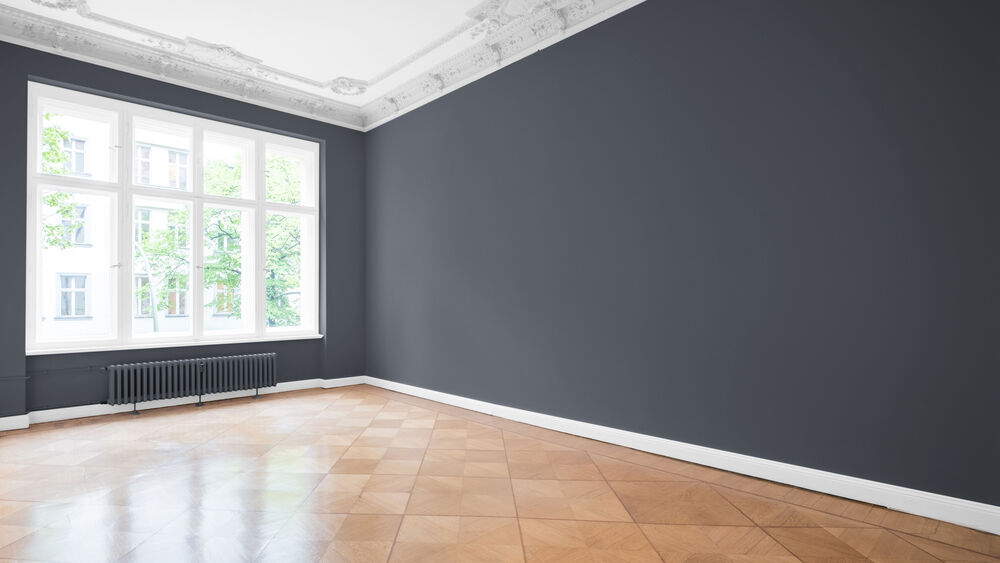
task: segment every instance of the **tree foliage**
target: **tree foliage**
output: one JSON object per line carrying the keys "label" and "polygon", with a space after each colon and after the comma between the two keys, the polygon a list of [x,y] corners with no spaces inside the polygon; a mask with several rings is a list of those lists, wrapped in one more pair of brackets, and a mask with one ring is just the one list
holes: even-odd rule
{"label": "tree foliage", "polygon": [[212,195],[238,197],[242,195],[242,167],[239,161],[233,163],[218,159],[205,161],[204,170],[204,184],[205,192]]}
{"label": "tree foliage", "polygon": [[[133,245],[135,270],[136,274],[146,275],[149,283],[137,289],[139,302],[153,304],[151,313],[155,332],[158,328],[160,315],[169,310],[172,291],[176,292],[174,298],[179,301],[181,293],[185,293],[189,286],[190,272],[190,255],[189,232],[190,210],[185,206],[180,208],[167,210],[167,229],[142,228],[141,222],[136,220]],[[142,213],[144,208],[137,208],[136,213]]]}
{"label": "tree foliage", "polygon": [[[72,233],[83,224],[76,215],[76,204],[71,193],[54,191],[42,194],[43,211],[42,212],[43,248],[65,249],[72,246]],[[69,132],[52,122],[52,114],[46,113],[43,117],[46,124],[42,130],[42,153],[41,172],[58,176],[67,174],[67,165],[70,157],[64,148],[64,142],[70,139]]]}
{"label": "tree foliage", "polygon": [[[269,214],[266,227],[266,262],[265,293],[268,325],[274,327],[292,327],[301,325],[301,221],[297,216]],[[302,182],[301,162],[295,158],[273,155],[266,160],[266,196],[268,201],[295,204],[300,203]]]}
{"label": "tree foliage", "polygon": [[299,303],[301,295],[300,281],[301,273],[301,220],[296,216],[272,214],[268,216],[266,228],[266,267],[265,287],[267,318],[268,325],[274,327],[300,326],[301,321]]}
{"label": "tree foliage", "polygon": [[301,195],[301,163],[296,159],[283,156],[272,156],[267,159],[266,166],[266,196],[268,201],[295,204],[300,203]]}
{"label": "tree foliage", "polygon": [[43,118],[46,124],[42,130],[42,173],[48,174],[63,175],[67,174],[67,166],[71,156],[64,150],[64,143],[70,140],[70,133],[53,122],[53,115],[49,113],[44,113]]}
{"label": "tree foliage", "polygon": [[212,301],[206,302],[206,307],[212,307],[219,311],[230,309],[230,302],[222,303],[218,301],[220,294],[230,296],[231,306],[229,313],[233,318],[242,318],[240,292],[243,268],[242,259],[242,243],[241,232],[243,216],[242,211],[207,207],[204,212],[205,229],[204,234],[204,279],[206,287],[222,289],[213,293]]}

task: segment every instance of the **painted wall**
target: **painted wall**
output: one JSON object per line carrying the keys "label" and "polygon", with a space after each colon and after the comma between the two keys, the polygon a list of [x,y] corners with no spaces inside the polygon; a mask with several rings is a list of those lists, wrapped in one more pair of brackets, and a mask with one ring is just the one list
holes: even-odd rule
{"label": "painted wall", "polygon": [[[113,363],[266,351],[279,352],[280,380],[332,378],[364,374],[364,206],[363,134],[354,131],[268,109],[0,42],[0,124],[0,253],[5,273],[0,279],[0,295],[4,296],[0,326],[0,417],[19,414],[32,410],[95,403],[106,400],[106,376],[95,368]],[[326,339],[240,345],[225,345],[24,357],[25,198],[27,81],[30,77],[98,90],[127,99],[282,133],[322,140],[327,181],[322,191],[321,274],[320,327]]]}
{"label": "painted wall", "polygon": [[992,2],[841,2],[652,0],[366,134],[368,205],[368,374],[449,393],[993,504],[1000,504],[998,269],[1000,166],[998,3]]}

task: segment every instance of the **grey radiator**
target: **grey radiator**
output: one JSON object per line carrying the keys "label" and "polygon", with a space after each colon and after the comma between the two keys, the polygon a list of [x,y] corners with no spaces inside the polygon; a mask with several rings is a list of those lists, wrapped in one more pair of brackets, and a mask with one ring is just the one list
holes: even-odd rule
{"label": "grey radiator", "polygon": [[277,353],[255,354],[113,365],[108,366],[108,404],[115,405],[162,399],[199,396],[198,406],[203,405],[199,397],[208,394],[276,386]]}

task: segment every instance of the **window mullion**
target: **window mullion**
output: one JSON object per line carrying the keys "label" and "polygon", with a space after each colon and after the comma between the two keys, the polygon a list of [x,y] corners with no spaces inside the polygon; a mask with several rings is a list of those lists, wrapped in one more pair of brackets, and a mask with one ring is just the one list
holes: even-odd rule
{"label": "window mullion", "polygon": [[121,345],[130,343],[132,338],[132,293],[134,289],[132,261],[132,227],[131,223],[132,211],[132,198],[127,188],[132,178],[132,113],[125,111],[120,114],[118,157],[118,179],[117,225],[117,232],[112,234],[117,246],[118,256],[116,262],[118,266],[117,286],[115,290],[118,325],[118,341]]}
{"label": "window mullion", "polygon": [[254,212],[253,232],[255,256],[253,273],[254,279],[253,287],[255,294],[255,320],[254,324],[255,334],[259,337],[264,336],[267,318],[266,311],[266,212],[264,204],[266,196],[266,167],[265,144],[263,136],[259,135],[255,139],[255,147],[253,153],[255,165],[255,170],[253,176],[256,206]]}
{"label": "window mullion", "polygon": [[203,304],[204,296],[204,226],[203,215],[204,211],[203,188],[204,133],[200,126],[193,127],[192,154],[188,161],[192,171],[192,189],[195,199],[192,205],[190,232],[188,238],[191,245],[192,266],[189,273],[188,312],[191,316],[193,337],[196,341],[204,336],[204,308]]}

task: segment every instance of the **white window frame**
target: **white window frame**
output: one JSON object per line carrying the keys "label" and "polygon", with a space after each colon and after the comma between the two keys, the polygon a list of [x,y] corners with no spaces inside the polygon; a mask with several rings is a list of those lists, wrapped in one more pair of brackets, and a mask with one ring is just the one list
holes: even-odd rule
{"label": "white window frame", "polygon": [[[323,338],[319,330],[320,281],[319,143],[42,84],[29,81],[28,114],[27,210],[26,355],[36,355],[92,351]],[[60,188],[113,194],[118,205],[111,239],[115,247],[113,297],[109,312],[114,318],[111,338],[87,341],[39,342],[36,337],[38,313],[37,286],[39,230],[37,209],[40,192]],[[183,335],[132,335],[132,323],[136,310],[132,261],[134,236],[134,197],[166,199],[191,205],[191,232],[189,236],[193,263],[185,302],[186,313],[191,319],[192,333]],[[244,315],[253,315],[252,332],[212,331],[204,330],[205,292],[203,270],[204,251],[201,224],[205,205],[245,210],[252,223],[250,244],[253,252],[253,276],[244,275],[239,293],[252,290],[252,311],[244,311]],[[46,103],[59,102],[117,113],[114,165],[110,182],[72,175],[65,176],[42,174],[39,169],[42,118],[39,112],[42,98]],[[300,216],[303,231],[311,231],[312,248],[302,248],[302,292],[312,294],[303,310],[301,327],[267,327],[265,292],[265,226],[268,212]],[[133,124],[137,117],[191,127],[193,146],[187,157],[191,184],[188,191],[137,184]],[[206,134],[250,140],[244,174],[246,184],[252,187],[253,198],[217,196],[203,192],[203,145]],[[268,202],[265,197],[265,147],[272,145],[287,147],[308,155],[312,161],[303,180],[303,201],[313,202],[309,205]]]}

